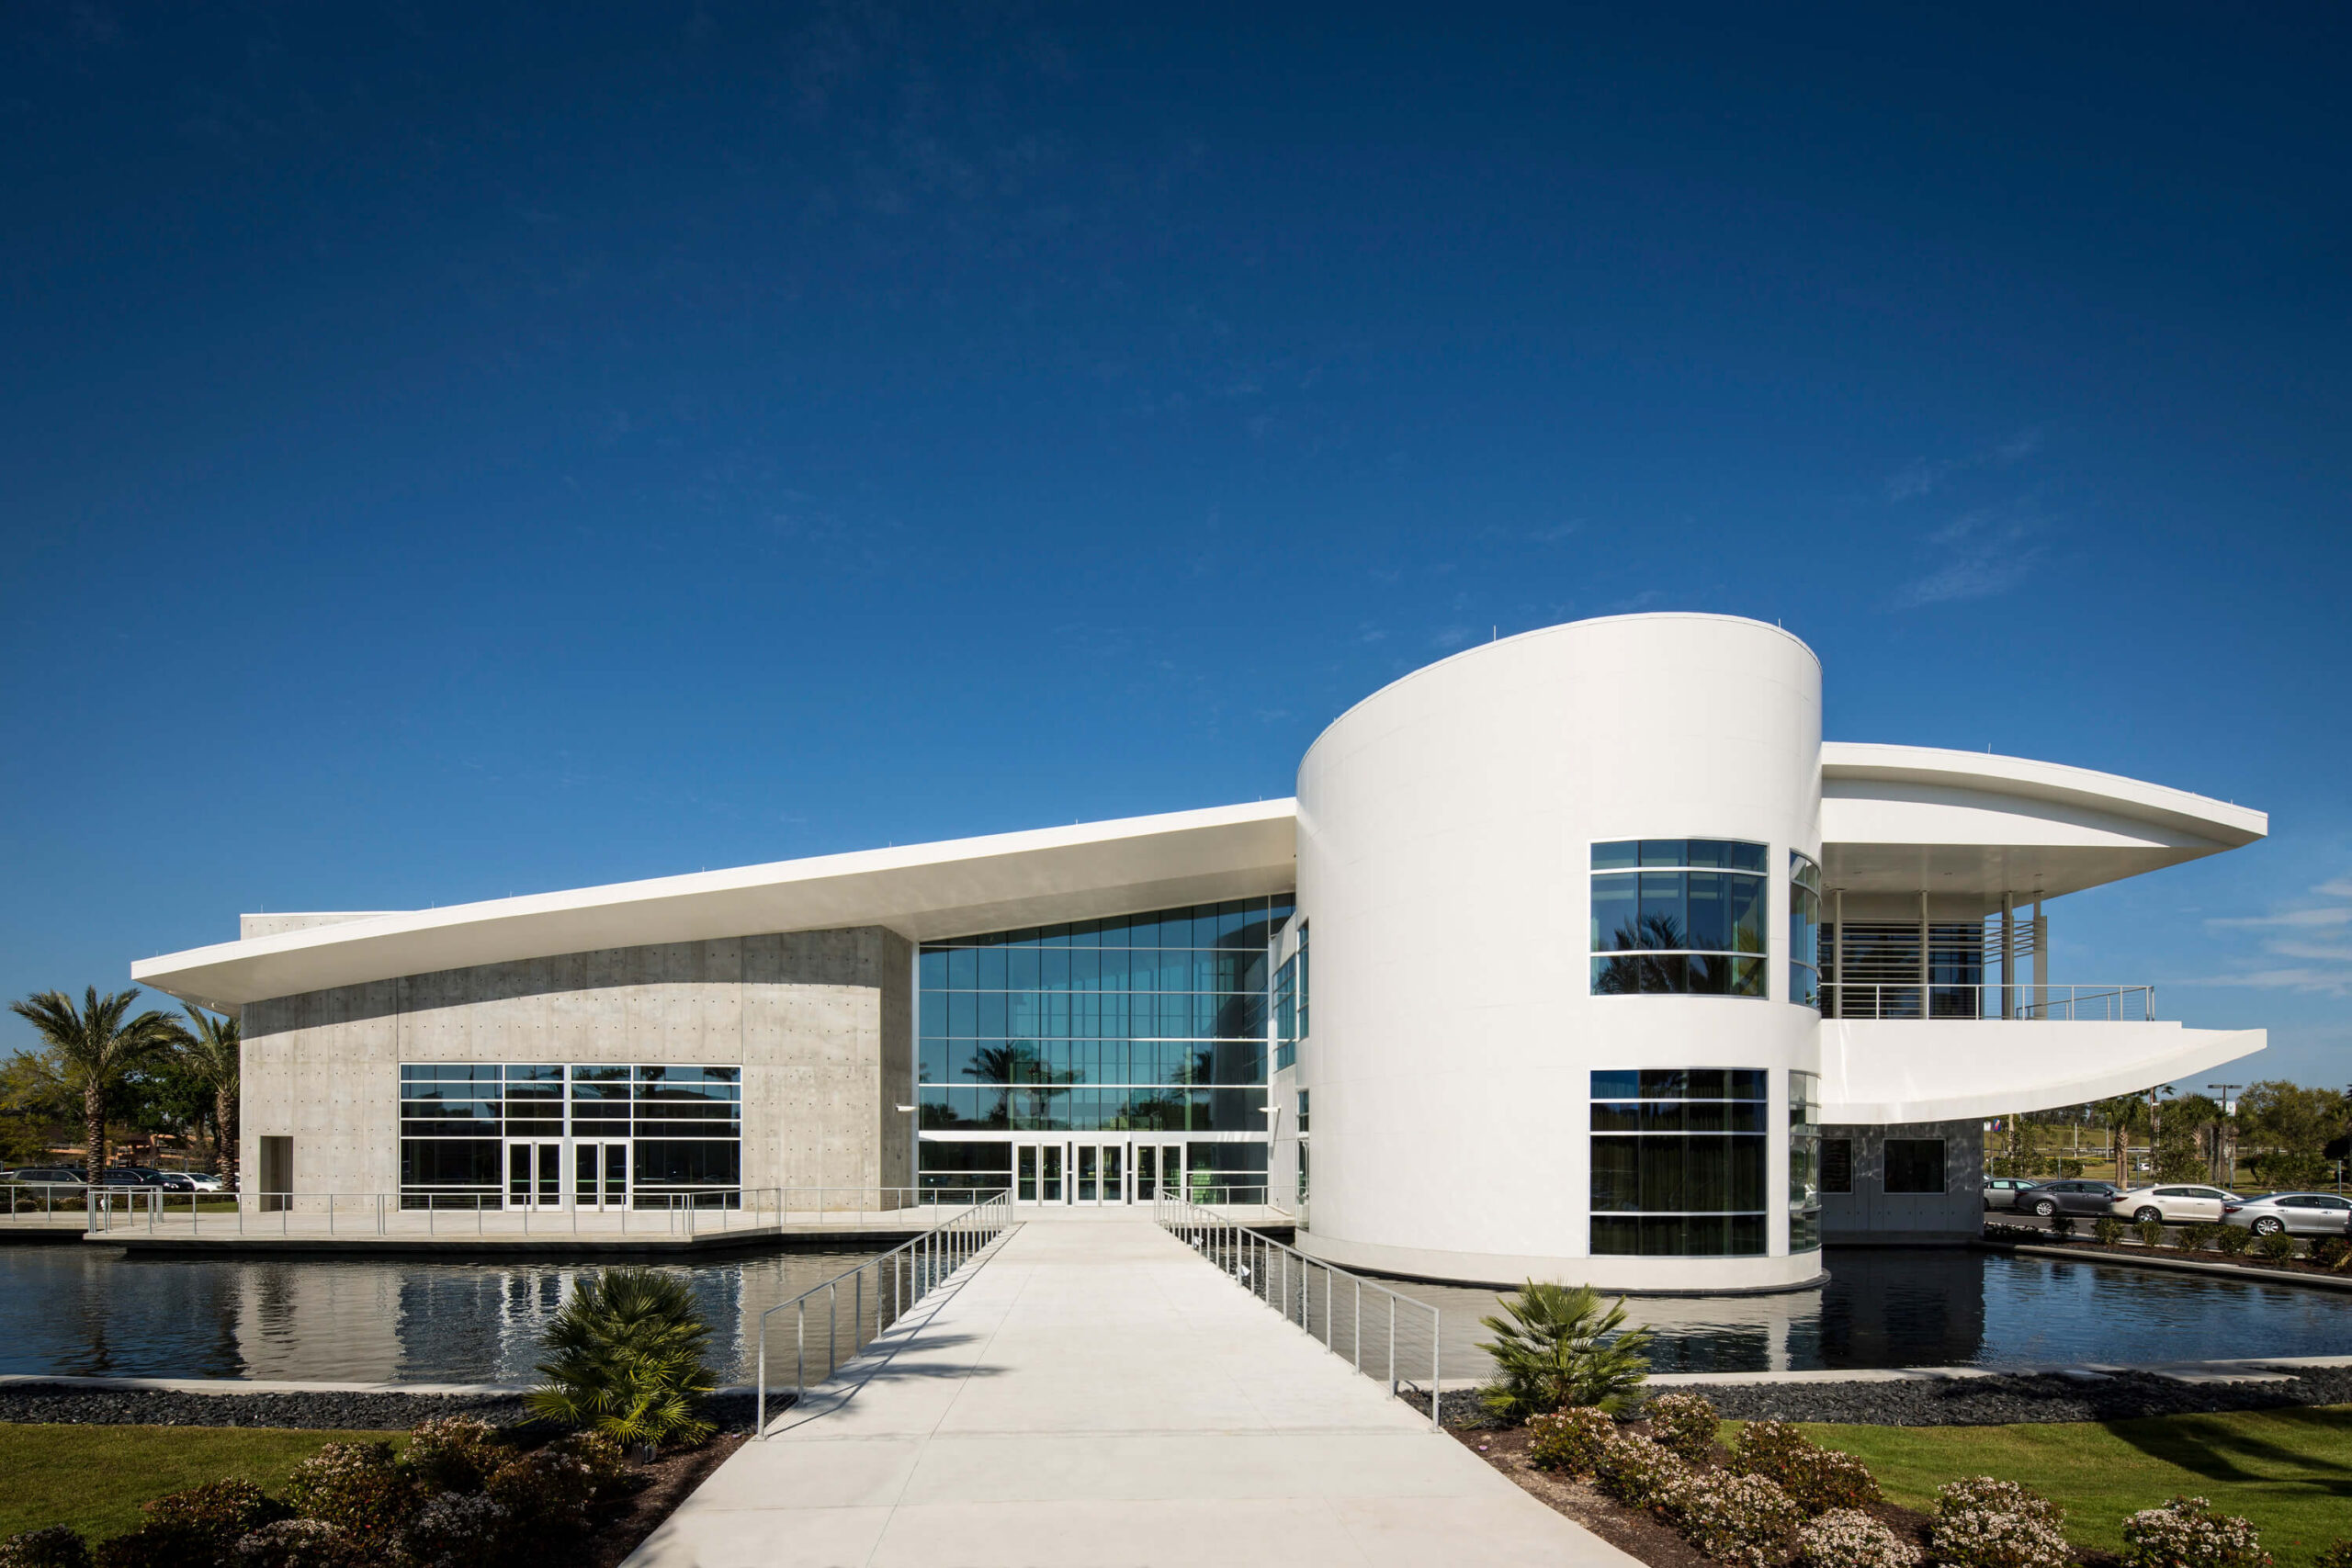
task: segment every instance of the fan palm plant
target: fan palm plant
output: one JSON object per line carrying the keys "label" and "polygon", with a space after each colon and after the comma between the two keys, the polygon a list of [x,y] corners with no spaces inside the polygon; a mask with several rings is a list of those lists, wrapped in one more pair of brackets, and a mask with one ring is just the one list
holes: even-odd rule
{"label": "fan palm plant", "polygon": [[98,1183],[107,1164],[106,1112],[108,1100],[130,1071],[170,1051],[186,1036],[165,1013],[151,1010],[131,1017],[129,1010],[141,993],[135,988],[102,997],[91,986],[80,1009],[63,993],[49,990],[11,1004],[11,1010],[29,1021],[45,1043],[59,1077],[80,1096],[85,1129],[89,1179]]}
{"label": "fan palm plant", "polygon": [[1605,1309],[1592,1288],[1529,1280],[1521,1292],[1498,1299],[1510,1317],[1485,1316],[1479,1322],[1497,1336],[1494,1341],[1478,1345],[1495,1359],[1499,1378],[1480,1391],[1482,1401],[1499,1416],[1515,1421],[1572,1406],[1591,1406],[1613,1415],[1633,1400],[1646,1375],[1648,1330],[1626,1327],[1623,1298]]}
{"label": "fan palm plant", "polygon": [[625,1444],[649,1450],[663,1443],[699,1443],[715,1429],[698,1409],[716,1383],[703,1359],[712,1332],[684,1280],[658,1269],[632,1267],[609,1269],[582,1281],[550,1323],[542,1340],[550,1356],[535,1369],[548,1381],[526,1397],[533,1413],[571,1427],[604,1433]]}
{"label": "fan palm plant", "polygon": [[235,1017],[218,1018],[196,1007],[184,1010],[188,1022],[179,1047],[191,1073],[212,1095],[215,1134],[215,1166],[225,1185],[233,1190],[239,1149],[238,1111],[241,1065],[241,1024]]}

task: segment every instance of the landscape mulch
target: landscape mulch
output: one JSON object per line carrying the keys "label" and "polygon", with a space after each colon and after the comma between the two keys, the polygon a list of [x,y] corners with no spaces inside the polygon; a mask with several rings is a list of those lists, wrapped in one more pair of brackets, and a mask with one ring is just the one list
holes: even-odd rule
{"label": "landscape mulch", "polygon": [[[1671,1527],[1646,1511],[1629,1507],[1606,1495],[1589,1480],[1536,1469],[1527,1459],[1529,1435],[1523,1427],[1481,1427],[1448,1425],[1447,1430],[1466,1447],[1535,1498],[1651,1568],[1720,1568]],[[1883,1501],[1867,1510],[1903,1540],[1918,1549],[1925,1562],[1931,1520],[1928,1515]],[[2077,1551],[2086,1568],[2112,1568],[2118,1560],[2105,1552]],[[1710,1466],[1720,1469],[1731,1456],[1719,1446]],[[1645,1433],[1645,1422],[1627,1426],[1628,1432]]]}
{"label": "landscape mulch", "polygon": [[651,1465],[632,1465],[632,1472],[645,1483],[613,1517],[598,1525],[576,1554],[567,1559],[580,1568],[616,1568],[721,1464],[748,1440],[748,1433],[729,1432],[713,1438],[702,1448],[661,1458]]}

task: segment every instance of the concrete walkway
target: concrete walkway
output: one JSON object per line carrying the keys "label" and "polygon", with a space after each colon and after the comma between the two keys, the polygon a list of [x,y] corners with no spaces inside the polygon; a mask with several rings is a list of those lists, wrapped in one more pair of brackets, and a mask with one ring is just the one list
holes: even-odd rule
{"label": "concrete walkway", "polygon": [[773,1568],[807,1564],[1067,1564],[1085,1568],[1233,1563],[1428,1565],[1457,1562],[1631,1568],[1634,1561],[1546,1507],[1243,1292],[1144,1215],[1110,1210],[1030,1219],[860,1359],[729,1460],[628,1561],[630,1568]]}

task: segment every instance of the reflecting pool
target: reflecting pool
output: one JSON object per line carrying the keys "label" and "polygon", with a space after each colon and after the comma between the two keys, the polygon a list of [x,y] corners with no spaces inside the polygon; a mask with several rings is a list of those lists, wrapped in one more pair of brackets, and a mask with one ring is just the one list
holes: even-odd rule
{"label": "reflecting pool", "polygon": [[[82,1247],[0,1247],[0,1371],[368,1382],[530,1382],[540,1332],[574,1280],[603,1264],[514,1261],[423,1262],[406,1258],[147,1259]],[[1773,1296],[1633,1299],[1628,1311],[1655,1333],[1659,1370],[1747,1371],[2196,1359],[2352,1351],[2352,1295],[1973,1250],[1830,1250],[1825,1287]],[[707,1258],[684,1267],[716,1328],[713,1361],[724,1381],[749,1380],[759,1311],[864,1261],[868,1251],[810,1251]],[[1442,1308],[1447,1378],[1483,1376],[1478,1316],[1498,1311],[1493,1292],[1396,1281],[1397,1290]],[[1417,1335],[1399,1359],[1425,1370],[1428,1341]]]}
{"label": "reflecting pool", "polygon": [[[1830,1280],[1817,1289],[1773,1295],[1628,1299],[1628,1316],[1654,1332],[1653,1363],[1659,1371],[1754,1371],[2185,1360],[2352,1352],[2352,1294],[1968,1249],[1830,1249],[1825,1255]],[[1476,1320],[1499,1311],[1493,1292],[1400,1282],[1394,1288],[1438,1306],[1444,1317],[1444,1371],[1447,1376],[1482,1376],[1488,1362],[1475,1342],[1491,1337]]]}

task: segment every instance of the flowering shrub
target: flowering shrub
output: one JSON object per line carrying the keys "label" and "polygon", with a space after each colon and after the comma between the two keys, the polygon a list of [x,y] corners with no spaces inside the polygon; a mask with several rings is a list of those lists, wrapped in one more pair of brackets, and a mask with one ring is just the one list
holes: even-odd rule
{"label": "flowering shrub", "polygon": [[1721,1420],[1713,1404],[1702,1395],[1679,1393],[1661,1395],[1649,1402],[1645,1412],[1651,1425],[1653,1439],[1687,1461],[1695,1463],[1704,1461],[1713,1448]]}
{"label": "flowering shrub", "polygon": [[99,1543],[90,1557],[96,1568],[208,1568],[220,1561],[216,1548],[188,1532],[150,1524]]}
{"label": "flowering shrub", "polygon": [[1961,1568],[2067,1568],[2074,1555],[2063,1534],[2064,1511],[2016,1483],[1979,1477],[1949,1483],[1939,1490],[1935,1522],[1930,1532],[1929,1551],[1936,1561]]}
{"label": "flowering shrub", "polygon": [[212,1542],[216,1554],[226,1555],[239,1538],[287,1516],[288,1508],[269,1498],[257,1484],[242,1478],[230,1478],[168,1494],[142,1506],[150,1528],[185,1532]]}
{"label": "flowering shrub", "polygon": [[593,1430],[571,1433],[548,1445],[550,1450],[577,1460],[587,1467],[597,1495],[602,1498],[627,1490],[631,1475],[622,1445],[609,1435]]}
{"label": "flowering shrub", "polygon": [[1832,1510],[1861,1508],[1881,1499],[1881,1490],[1862,1461],[1844,1453],[1822,1449],[1785,1422],[1768,1420],[1750,1423],[1742,1429],[1736,1459],[1738,1469],[1770,1479],[1788,1494],[1808,1517]]}
{"label": "flowering shrub", "polygon": [[388,1443],[326,1443],[318,1454],[296,1466],[286,1489],[288,1500],[300,1517],[339,1526],[360,1548],[386,1549],[422,1501],[413,1479],[396,1465]]}
{"label": "flowering shrub", "polygon": [[93,1559],[89,1549],[78,1532],[62,1525],[14,1535],[0,1542],[0,1568],[90,1568]]}
{"label": "flowering shrub", "polygon": [[1530,1436],[1529,1461],[1537,1469],[1590,1475],[1595,1470],[1604,1446],[1618,1434],[1613,1420],[1594,1407],[1571,1407],[1554,1414],[1532,1416],[1526,1424]]}
{"label": "flowering shrub", "polygon": [[2258,1533],[2246,1518],[2215,1513],[2206,1498],[2176,1495],[2166,1505],[2135,1513],[2123,1522],[2124,1561],[2134,1568],[2267,1568],[2272,1559],[2261,1551]]}
{"label": "flowering shrub", "polygon": [[512,1516],[518,1540],[537,1543],[548,1542],[582,1530],[588,1522],[588,1507],[596,1489],[591,1469],[580,1460],[549,1449],[515,1458],[497,1472],[488,1483],[487,1495]]}
{"label": "flowering shrub", "polygon": [[1764,1568],[1785,1560],[1787,1536],[1803,1519],[1799,1506],[1776,1483],[1761,1475],[1714,1471],[1686,1472],[1665,1489],[1657,1504],[1698,1549],[1712,1558],[1745,1568]]}
{"label": "flowering shrub", "polygon": [[1860,1509],[1830,1509],[1802,1526],[1797,1536],[1799,1552],[1815,1568],[1915,1568],[1921,1559],[1917,1549],[1898,1539],[1885,1525]]}
{"label": "flowering shrub", "polygon": [[2318,1553],[2313,1560],[2315,1568],[2352,1568],[2352,1538],[2342,1538]]}
{"label": "flowering shrub", "polygon": [[1607,1439],[1595,1461],[1594,1472],[1603,1492],[1631,1507],[1646,1508],[1657,1506],[1670,1489],[1689,1477],[1689,1466],[1669,1450],[1644,1437],[1619,1435]]}
{"label": "flowering shrub", "polygon": [[472,1416],[454,1416],[431,1418],[411,1428],[411,1441],[403,1458],[427,1494],[480,1492],[492,1474],[513,1457],[513,1451],[498,1439],[491,1423]]}
{"label": "flowering shrub", "polygon": [[444,1492],[426,1503],[406,1525],[401,1535],[401,1560],[413,1568],[503,1568],[513,1535],[509,1510],[486,1495]]}
{"label": "flowering shrub", "polygon": [[370,1568],[371,1555],[340,1527],[320,1519],[299,1517],[277,1521],[243,1537],[235,1544],[235,1568]]}

